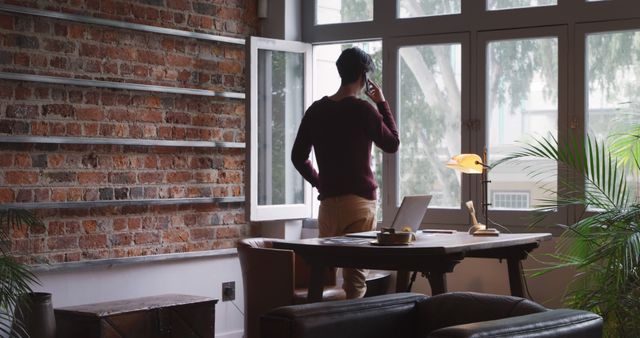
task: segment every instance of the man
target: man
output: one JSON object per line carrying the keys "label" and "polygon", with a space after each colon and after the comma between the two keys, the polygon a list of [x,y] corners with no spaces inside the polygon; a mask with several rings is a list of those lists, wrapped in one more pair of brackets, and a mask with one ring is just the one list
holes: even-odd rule
{"label": "man", "polygon": [[[336,63],[341,79],[341,86],[335,94],[326,96],[312,104],[304,114],[292,151],[291,159],[295,167],[305,179],[318,189],[320,204],[318,221],[320,237],[338,236],[348,233],[374,230],[376,223],[376,194],[377,184],[371,170],[371,150],[372,142],[384,151],[390,153],[397,152],[399,145],[398,132],[390,109],[379,86],[368,79],[367,73],[374,69],[373,61],[369,55],[356,46],[343,51]],[[348,298],[361,298],[366,292],[366,269],[343,269],[344,287]],[[355,97],[363,88],[367,88],[364,93],[377,104],[377,110],[368,102]],[[315,153],[318,171],[314,169],[309,157],[312,147]]]}

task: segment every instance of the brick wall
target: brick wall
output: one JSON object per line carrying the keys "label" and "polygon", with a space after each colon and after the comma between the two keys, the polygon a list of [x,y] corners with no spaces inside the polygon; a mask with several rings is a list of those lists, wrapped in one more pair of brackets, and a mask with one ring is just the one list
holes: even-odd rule
{"label": "brick wall", "polygon": [[[244,149],[229,149],[102,145],[14,144],[0,144],[0,203],[154,199],[159,198],[243,196]],[[34,16],[0,12],[0,71],[225,91],[244,92],[244,46],[105,27]],[[0,80],[0,135],[21,135],[164,139],[244,142],[244,100]],[[123,207],[113,207],[37,210],[38,215],[45,221],[46,229],[16,229],[11,232],[12,252],[24,262],[33,263],[74,261],[235,247],[237,239],[245,234],[244,204],[142,206],[133,204]],[[256,0],[142,0],[136,1],[58,0],[54,1],[0,1],[10,4],[241,38],[254,33],[256,25]]]}

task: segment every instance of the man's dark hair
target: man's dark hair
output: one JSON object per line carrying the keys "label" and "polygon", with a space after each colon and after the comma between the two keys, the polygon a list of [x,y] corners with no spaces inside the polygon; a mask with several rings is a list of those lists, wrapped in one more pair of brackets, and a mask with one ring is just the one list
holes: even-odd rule
{"label": "man's dark hair", "polygon": [[370,55],[357,47],[353,47],[344,50],[341,54],[336,62],[337,69],[342,80],[343,85],[352,83],[358,80],[360,76],[375,69],[375,66]]}

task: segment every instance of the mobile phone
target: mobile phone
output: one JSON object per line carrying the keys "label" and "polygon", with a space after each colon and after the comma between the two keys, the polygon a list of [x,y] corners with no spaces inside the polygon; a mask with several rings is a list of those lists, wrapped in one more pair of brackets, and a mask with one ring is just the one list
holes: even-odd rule
{"label": "mobile phone", "polygon": [[366,73],[365,74],[365,88],[366,92],[370,92],[372,88],[370,81]]}

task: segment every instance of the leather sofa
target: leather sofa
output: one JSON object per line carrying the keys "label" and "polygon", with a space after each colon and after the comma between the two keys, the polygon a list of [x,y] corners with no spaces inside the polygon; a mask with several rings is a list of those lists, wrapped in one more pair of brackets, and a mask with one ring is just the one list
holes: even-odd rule
{"label": "leather sofa", "polygon": [[453,292],[430,297],[421,294],[409,293],[399,293],[359,299],[325,302],[301,305],[285,306],[270,311],[261,317],[261,338],[365,338],[462,337],[555,337],[590,338],[602,336],[602,318],[590,312],[570,309],[551,310],[529,300],[517,297],[466,292]]}

